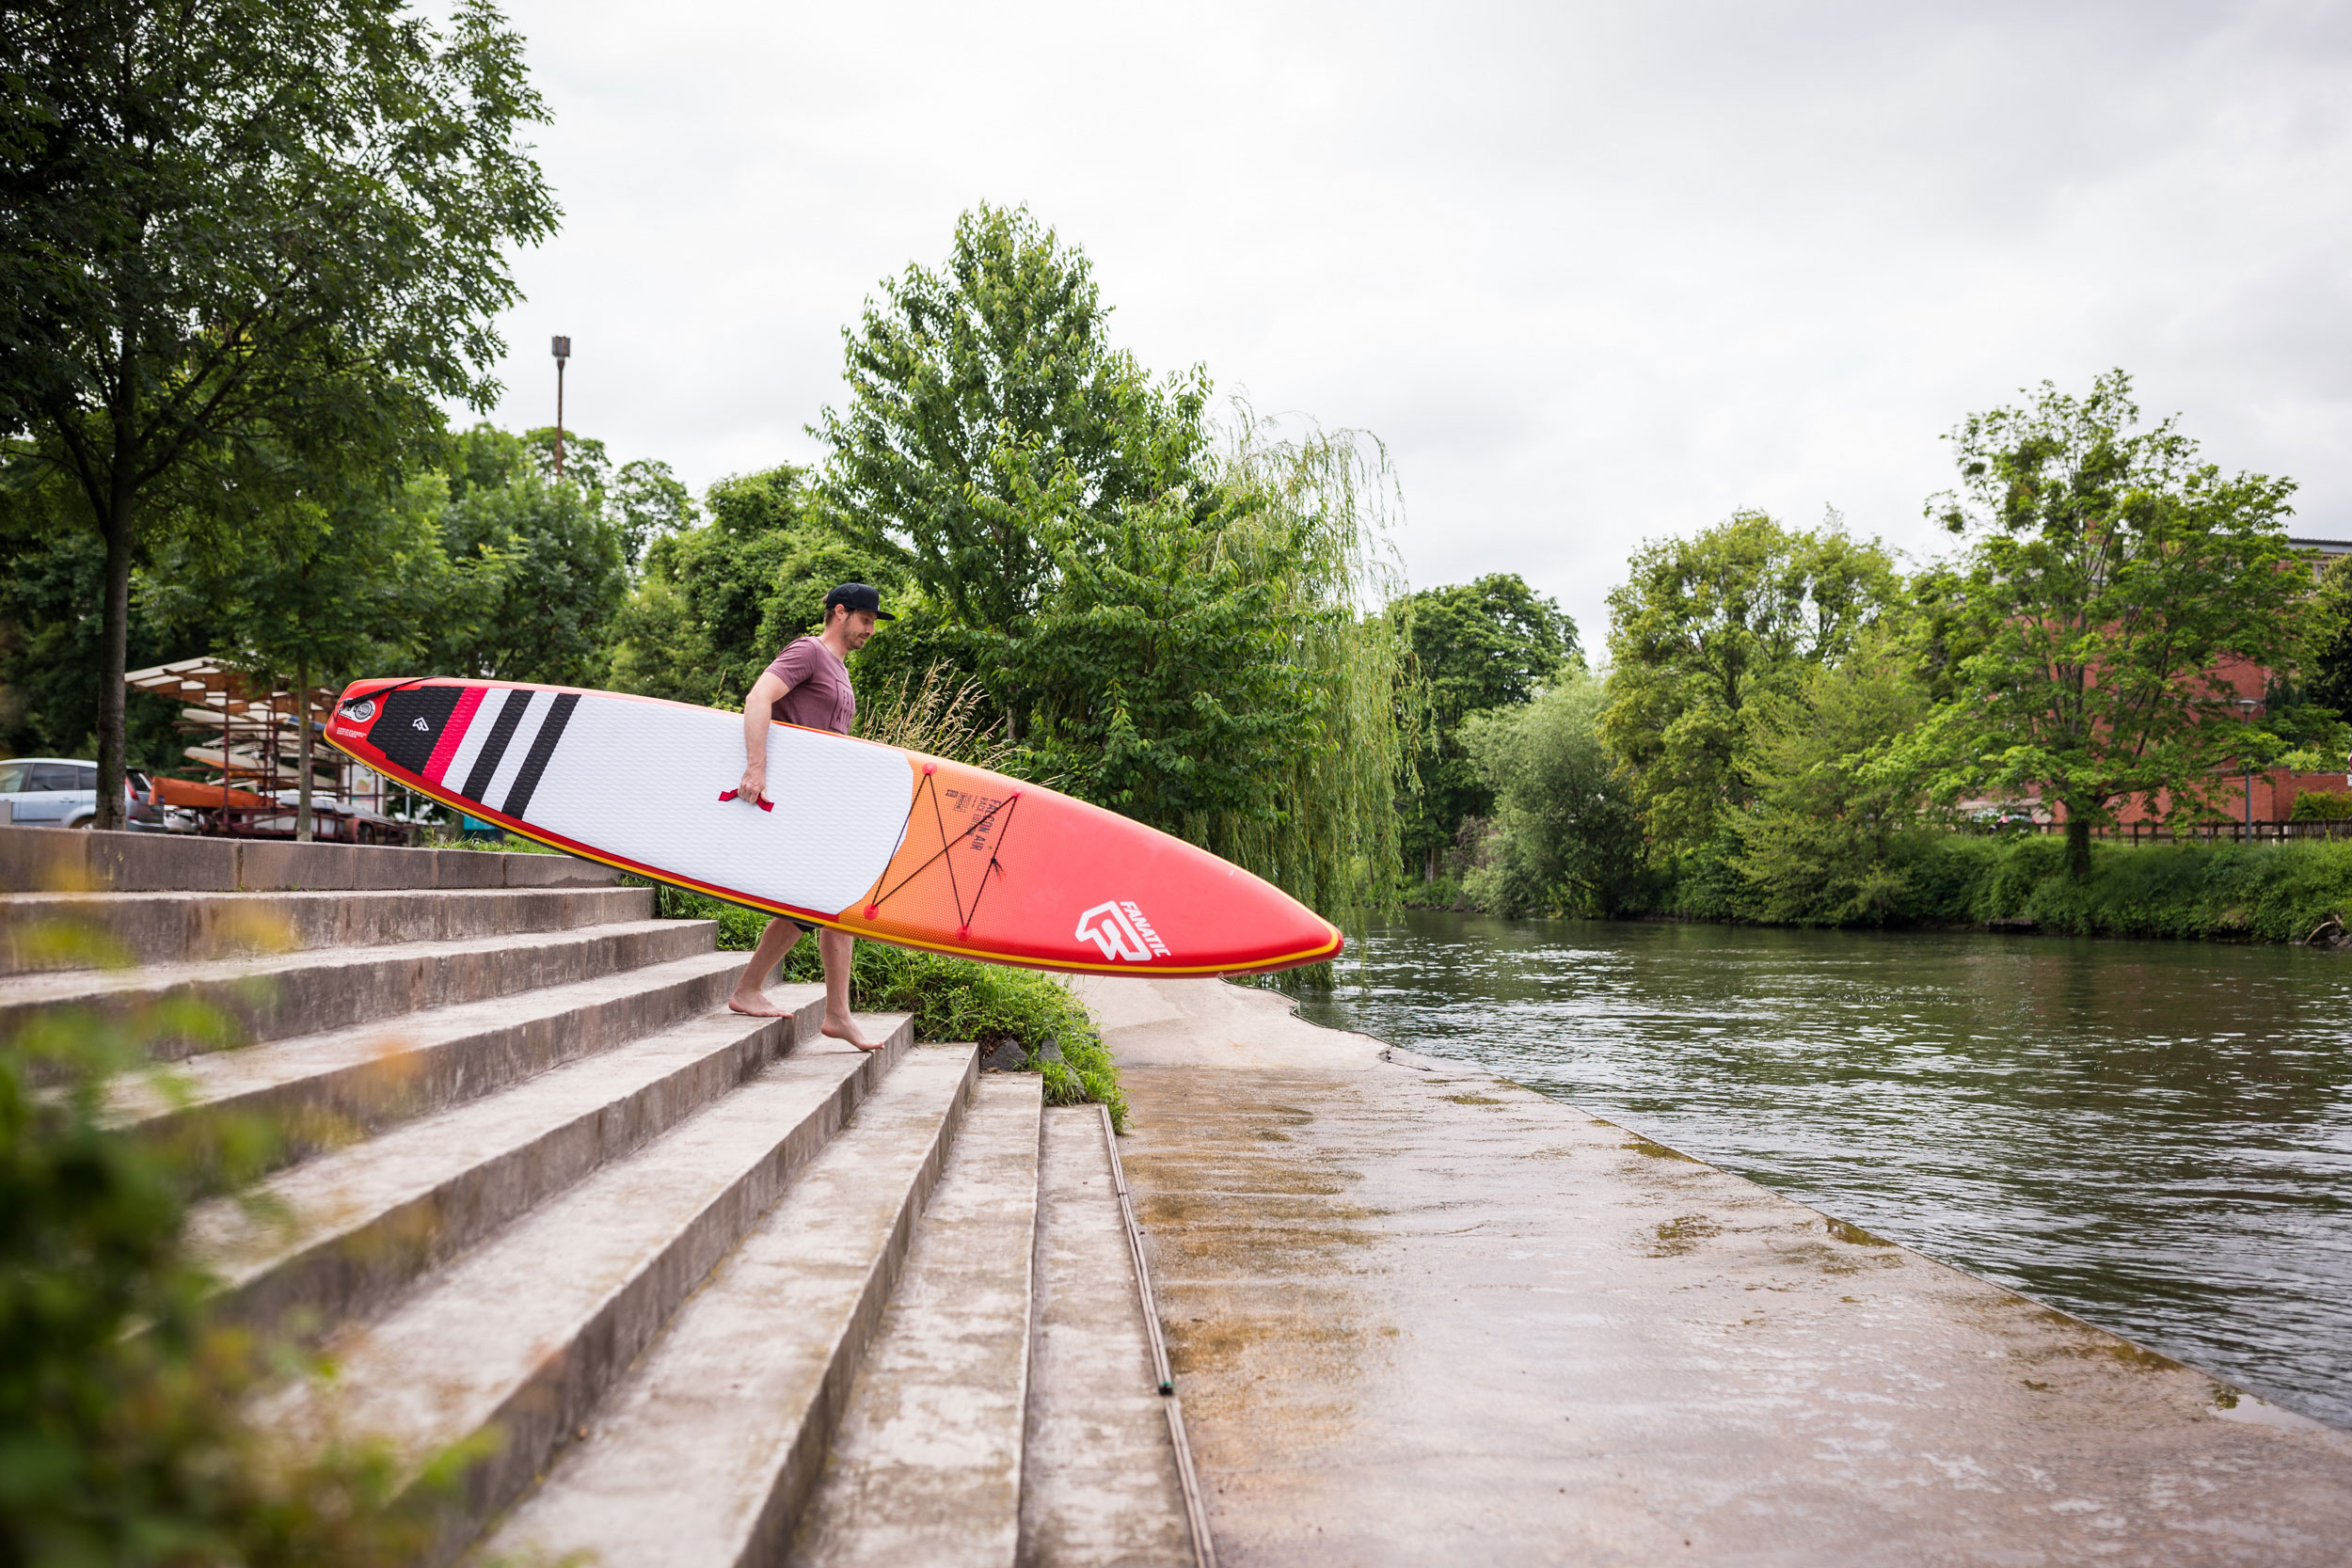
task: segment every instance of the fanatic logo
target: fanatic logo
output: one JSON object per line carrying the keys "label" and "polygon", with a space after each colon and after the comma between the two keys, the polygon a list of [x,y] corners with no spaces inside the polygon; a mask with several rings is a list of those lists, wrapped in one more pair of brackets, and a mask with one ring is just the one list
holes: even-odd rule
{"label": "fanatic logo", "polygon": [[1153,957],[1168,958],[1170,952],[1135,901],[1128,900],[1106,901],[1086,911],[1079,918],[1073,937],[1093,942],[1106,959],[1144,963]]}

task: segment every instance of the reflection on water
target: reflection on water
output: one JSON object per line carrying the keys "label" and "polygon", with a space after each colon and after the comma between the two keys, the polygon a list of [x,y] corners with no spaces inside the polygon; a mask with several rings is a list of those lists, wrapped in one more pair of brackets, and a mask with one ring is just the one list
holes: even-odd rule
{"label": "reflection on water", "polygon": [[1947,935],[1821,933],[1696,926],[1525,922],[1415,912],[1364,939],[1335,991],[1311,995],[1302,1012],[1435,1055],[1468,1058],[1530,1086],[1560,1095],[1817,1207],[2048,1301],[2341,1427],[2352,1421],[2352,956],[2297,949]]}

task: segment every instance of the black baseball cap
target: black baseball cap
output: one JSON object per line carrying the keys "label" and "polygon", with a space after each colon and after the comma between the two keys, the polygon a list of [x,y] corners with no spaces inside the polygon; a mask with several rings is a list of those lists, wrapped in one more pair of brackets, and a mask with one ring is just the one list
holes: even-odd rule
{"label": "black baseball cap", "polygon": [[838,585],[824,599],[824,608],[828,615],[834,606],[840,605],[853,611],[873,612],[879,620],[895,620],[897,616],[882,610],[879,591],[873,587],[863,583],[850,582]]}

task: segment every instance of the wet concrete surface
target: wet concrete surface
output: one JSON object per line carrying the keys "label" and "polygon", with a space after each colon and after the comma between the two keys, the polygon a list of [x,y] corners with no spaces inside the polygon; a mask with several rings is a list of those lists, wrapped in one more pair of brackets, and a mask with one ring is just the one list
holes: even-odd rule
{"label": "wet concrete surface", "polygon": [[1134,1268],[1097,1110],[1087,1105],[1046,1110],[1041,1138],[1028,1402],[1021,1485],[1018,1568],[1193,1568],[1181,1481],[1138,1303]]}
{"label": "wet concrete surface", "polygon": [[1301,1023],[1279,997],[1206,981],[1083,984],[1122,1067],[1135,1132],[1123,1144],[1221,1560],[1229,1568],[1297,1563],[2344,1563],[2352,1553],[2352,1440],[1997,1286],[1934,1262],[1559,1102],[1453,1064],[1385,1058],[1377,1042]]}

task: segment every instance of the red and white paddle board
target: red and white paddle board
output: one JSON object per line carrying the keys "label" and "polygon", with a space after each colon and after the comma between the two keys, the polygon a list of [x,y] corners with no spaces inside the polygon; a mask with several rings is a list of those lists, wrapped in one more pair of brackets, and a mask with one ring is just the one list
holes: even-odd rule
{"label": "red and white paddle board", "polygon": [[330,744],[403,785],[535,841],[689,890],[897,944],[1043,970],[1195,975],[1267,972],[1329,959],[1343,946],[1340,930],[1271,884],[1192,845],[1086,802],[980,768],[821,731],[771,724],[765,804],[732,799],[744,761],[740,714],[623,694],[510,683],[436,678],[352,683],[325,731]]}

